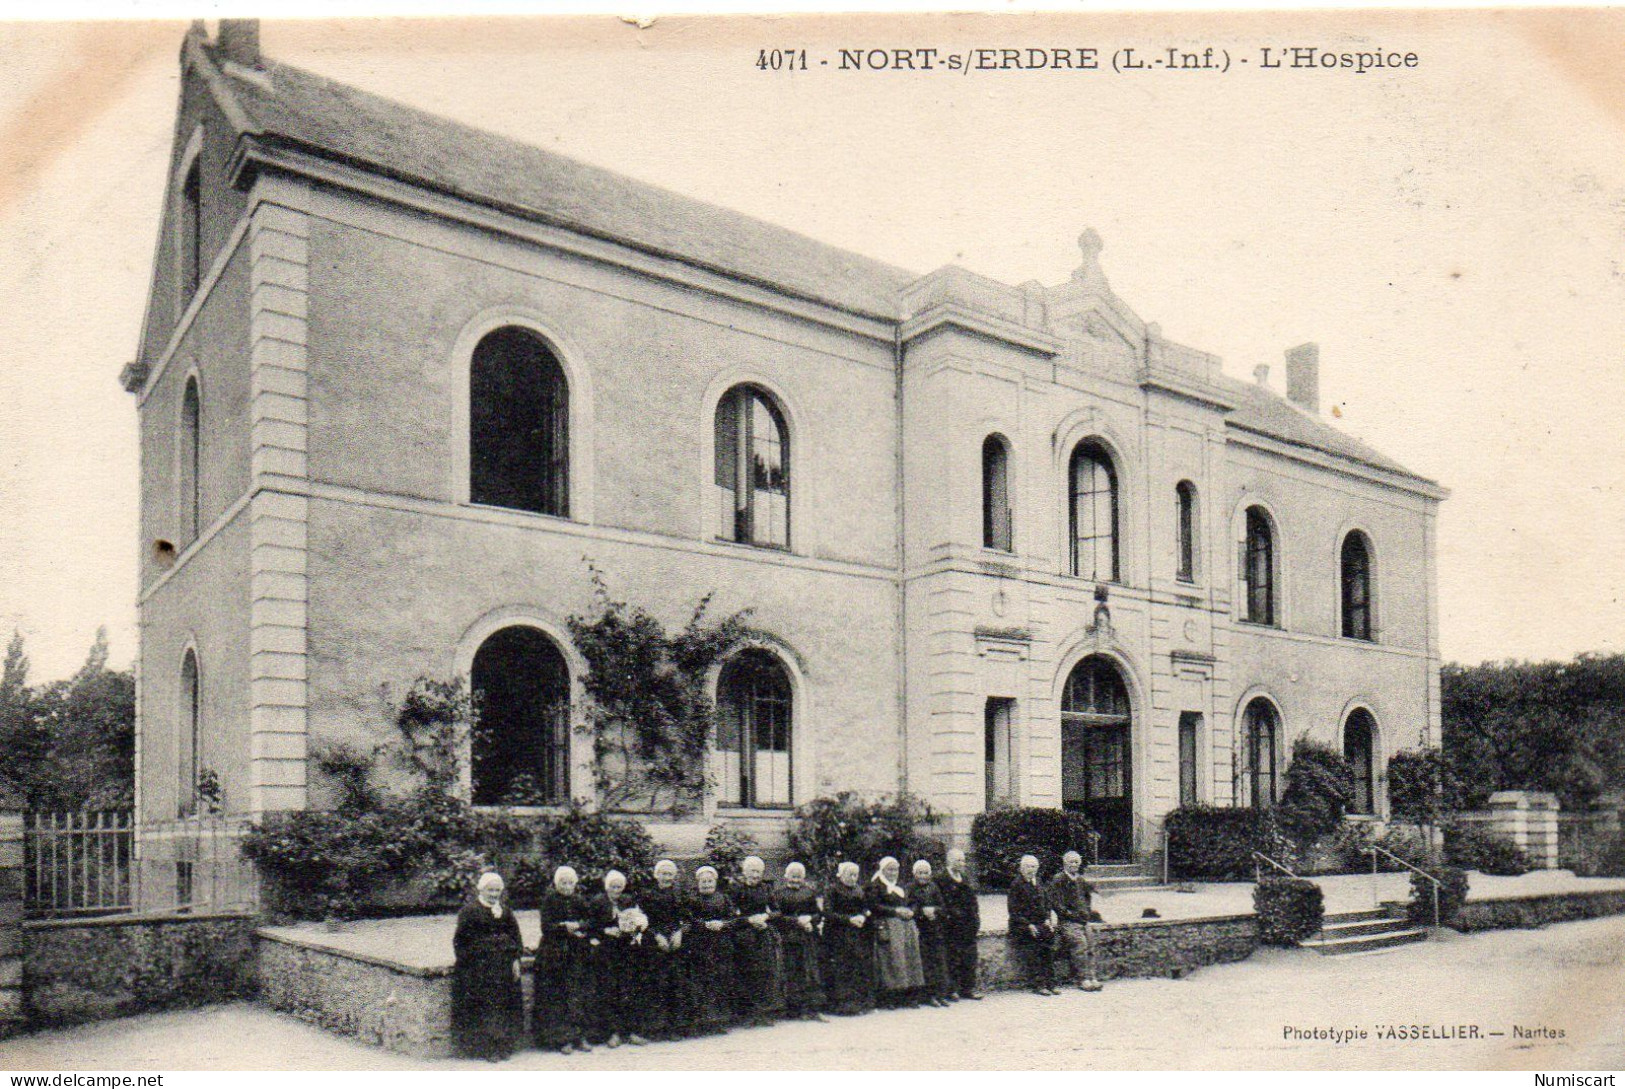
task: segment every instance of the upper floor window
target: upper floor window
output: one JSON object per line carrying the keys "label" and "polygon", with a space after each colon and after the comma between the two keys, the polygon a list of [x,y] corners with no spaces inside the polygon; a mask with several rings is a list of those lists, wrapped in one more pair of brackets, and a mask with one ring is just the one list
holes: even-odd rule
{"label": "upper floor window", "polygon": [[789,548],[790,504],[790,456],[788,431],[782,412],[766,392],[748,384],[731,388],[718,404],[715,417],[715,475],[719,536],[736,542],[782,548]]}
{"label": "upper floor window", "polygon": [[1242,552],[1242,577],[1245,588],[1243,618],[1248,622],[1267,625],[1277,625],[1279,612],[1275,531],[1270,518],[1263,508],[1254,506],[1247,509],[1245,517],[1245,534]]}
{"label": "upper floor window", "polygon": [[1249,703],[1244,713],[1245,764],[1250,786],[1250,803],[1255,808],[1267,808],[1274,804],[1278,796],[1277,755],[1279,722],[1275,707],[1269,700],[1259,697]]}
{"label": "upper floor window", "polygon": [[1196,489],[1192,482],[1185,480],[1176,485],[1176,576],[1180,581],[1193,582],[1196,576],[1197,530]]}
{"label": "upper floor window", "polygon": [[197,657],[190,648],[185,651],[181,666],[179,710],[180,727],[179,736],[177,790],[177,818],[194,817],[199,811],[199,775],[202,740],[200,679]]}
{"label": "upper floor window", "polygon": [[510,326],[488,333],[475,348],[470,369],[470,498],[472,502],[563,517],[569,515],[569,391],[564,371],[553,352],[540,337],[526,329]]}
{"label": "upper floor window", "polygon": [[1372,584],[1370,547],[1363,533],[1356,531],[1348,534],[1342,543],[1340,564],[1341,606],[1341,633],[1343,637],[1370,641],[1373,637],[1371,597]]}
{"label": "upper floor window", "polygon": [[1108,454],[1095,443],[1080,443],[1072,454],[1069,471],[1070,517],[1070,567],[1072,575],[1101,581],[1117,581],[1119,573],[1118,510],[1118,484],[1116,474]]}
{"label": "upper floor window", "polygon": [[1004,439],[997,434],[987,436],[982,446],[982,475],[983,547],[1009,552],[1013,547],[1013,522],[1009,493],[1009,449]]}
{"label": "upper floor window", "polygon": [[200,168],[195,158],[186,172],[180,193],[178,235],[181,300],[182,307],[194,295],[200,285],[202,269]]}
{"label": "upper floor window", "polygon": [[180,535],[183,547],[197,538],[201,528],[201,403],[199,385],[195,376],[188,376],[184,387],[181,410],[181,442],[179,464]]}

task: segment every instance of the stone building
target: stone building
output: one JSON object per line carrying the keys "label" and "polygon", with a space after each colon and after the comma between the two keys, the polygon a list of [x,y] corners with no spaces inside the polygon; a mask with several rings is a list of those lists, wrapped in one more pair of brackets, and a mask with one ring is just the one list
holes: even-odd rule
{"label": "stone building", "polygon": [[1110,290],[1091,231],[1067,283],[1006,285],[952,266],[921,276],[615,174],[444,120],[260,56],[256,24],[226,20],[212,42],[199,27],[185,37],[175,147],[145,326],[124,383],[139,399],[141,458],[139,818],[149,863],[197,819],[200,781],[217,783],[225,813],[243,817],[323,803],[312,751],[379,731],[379,685],[463,674],[485,695],[492,750],[474,755],[473,800],[496,803],[522,771],[542,804],[591,793],[591,748],[575,730],[583,666],[564,621],[591,605],[590,561],[625,599],[679,624],[707,592],[720,613],[748,607],[766,636],[718,670],[717,782],[705,819],[735,818],[770,836],[792,805],[835,790],[921,794],[963,835],[974,815],[999,802],[1085,809],[1101,831],[1105,858],[1153,852],[1162,815],[1183,801],[1225,805],[1272,799],[1294,739],[1306,733],[1349,752],[1362,778],[1361,808],[1381,816],[1387,756],[1436,737],[1439,711],[1434,556],[1436,508],[1446,492],[1321,420],[1315,346],[1286,353],[1286,396],[1223,376],[1216,357],[1166,341]]}

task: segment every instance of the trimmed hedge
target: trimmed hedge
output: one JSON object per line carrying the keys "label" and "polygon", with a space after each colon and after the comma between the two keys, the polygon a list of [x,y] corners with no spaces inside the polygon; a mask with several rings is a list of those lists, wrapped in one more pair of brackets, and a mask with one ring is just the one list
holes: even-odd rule
{"label": "trimmed hedge", "polygon": [[[1438,900],[1439,912],[1438,917],[1441,925],[1451,925],[1459,914],[1469,892],[1469,877],[1465,871],[1457,867],[1447,866],[1430,871],[1441,883]],[[1432,883],[1420,874],[1412,872],[1410,881],[1411,893],[1406,913],[1413,923],[1430,926],[1434,923]]]}
{"label": "trimmed hedge", "polygon": [[1255,886],[1253,899],[1260,941],[1266,944],[1285,947],[1295,946],[1321,929],[1324,917],[1324,894],[1315,882],[1299,878],[1272,877],[1263,879]]}
{"label": "trimmed hedge", "polygon": [[1497,876],[1517,876],[1528,872],[1531,866],[1524,852],[1514,844],[1493,835],[1480,827],[1469,824],[1455,823],[1446,827],[1444,834],[1444,854],[1446,862],[1459,867]]}
{"label": "trimmed hedge", "polygon": [[984,812],[974,819],[971,831],[972,848],[977,874],[983,889],[1002,889],[1013,882],[1021,856],[1031,854],[1038,858],[1041,879],[1046,879],[1060,869],[1061,857],[1067,850],[1075,850],[1088,862],[1091,857],[1091,823],[1084,814],[1058,809],[1027,807],[1013,807]]}
{"label": "trimmed hedge", "polygon": [[1254,874],[1253,850],[1269,853],[1273,823],[1265,812],[1248,807],[1223,807],[1189,806],[1173,810],[1166,819],[1169,870],[1173,876],[1209,880],[1250,879]]}

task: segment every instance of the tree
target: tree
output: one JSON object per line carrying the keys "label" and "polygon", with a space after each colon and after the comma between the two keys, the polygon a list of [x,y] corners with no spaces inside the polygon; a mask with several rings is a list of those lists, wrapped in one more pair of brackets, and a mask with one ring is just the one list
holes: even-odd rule
{"label": "tree", "polygon": [[122,808],[133,801],[134,719],[134,678],[130,672],[107,669],[109,650],[105,629],[100,629],[83,665],[72,677],[31,688],[27,682],[29,664],[20,634],[13,634],[0,670],[0,750],[7,754],[3,772],[32,809]]}

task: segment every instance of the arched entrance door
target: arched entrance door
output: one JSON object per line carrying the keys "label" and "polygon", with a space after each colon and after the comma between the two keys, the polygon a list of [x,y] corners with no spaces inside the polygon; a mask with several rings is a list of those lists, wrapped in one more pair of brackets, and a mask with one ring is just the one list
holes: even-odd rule
{"label": "arched entrance door", "polygon": [[1105,657],[1093,656],[1081,660],[1069,675],[1062,698],[1062,795],[1064,808],[1084,812],[1100,835],[1101,860],[1131,860],[1133,849],[1131,730],[1131,710],[1126,686],[1117,665]]}
{"label": "arched entrance door", "polygon": [[536,628],[516,624],[493,633],[477,650],[472,667],[472,687],[480,703],[479,723],[474,737],[472,768],[472,800],[476,805],[561,803],[569,800],[570,679],[565,659],[551,639]]}

